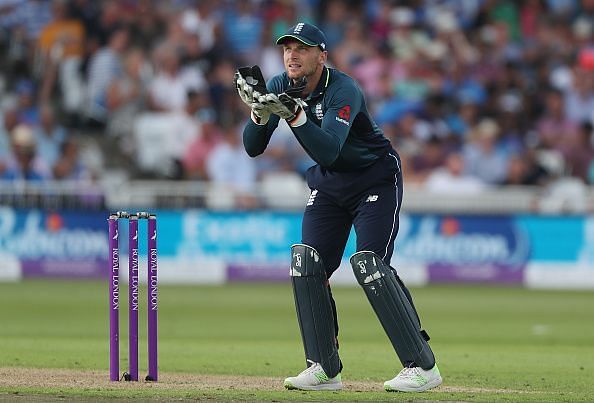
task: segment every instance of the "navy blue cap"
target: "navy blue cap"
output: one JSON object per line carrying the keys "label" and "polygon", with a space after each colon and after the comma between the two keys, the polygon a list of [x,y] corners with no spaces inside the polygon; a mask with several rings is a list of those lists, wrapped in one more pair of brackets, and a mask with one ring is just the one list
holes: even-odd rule
{"label": "navy blue cap", "polygon": [[327,51],[327,42],[326,37],[322,31],[314,25],[300,22],[291,28],[283,35],[277,39],[276,44],[279,45],[283,43],[286,39],[292,38],[297,40],[308,46],[319,46],[323,51]]}

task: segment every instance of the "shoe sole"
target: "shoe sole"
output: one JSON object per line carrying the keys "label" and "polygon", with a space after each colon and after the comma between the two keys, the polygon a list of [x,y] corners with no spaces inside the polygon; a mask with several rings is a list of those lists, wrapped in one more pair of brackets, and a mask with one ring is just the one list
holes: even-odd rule
{"label": "shoe sole", "polygon": [[343,386],[342,383],[332,384],[322,384],[314,386],[296,386],[289,382],[285,382],[284,387],[289,390],[293,390],[316,391],[331,391],[342,390]]}
{"label": "shoe sole", "polygon": [[384,389],[389,392],[422,392],[436,387],[442,384],[443,379],[440,377],[418,388],[408,388],[404,387],[400,389],[395,388],[389,385],[384,385]]}

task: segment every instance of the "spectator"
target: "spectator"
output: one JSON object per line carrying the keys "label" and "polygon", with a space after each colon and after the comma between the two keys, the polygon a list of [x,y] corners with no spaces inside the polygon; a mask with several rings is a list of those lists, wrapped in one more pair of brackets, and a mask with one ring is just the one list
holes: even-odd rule
{"label": "spectator", "polygon": [[219,128],[214,120],[214,115],[202,120],[201,135],[195,137],[193,141],[188,147],[183,159],[183,166],[186,179],[208,180],[208,176],[206,170],[206,161],[212,150],[222,142],[223,136]]}
{"label": "spectator", "polygon": [[60,156],[53,167],[53,175],[55,179],[62,180],[81,180],[90,179],[90,173],[82,163],[79,157],[79,150],[77,142],[73,139],[69,139],[62,143]]}
{"label": "spectator", "polygon": [[570,175],[581,179],[587,184],[589,180],[589,171],[591,166],[594,161],[594,145],[592,141],[593,139],[593,126],[591,122],[587,121],[581,124],[578,130],[578,136],[569,144],[566,159]]}
{"label": "spectator", "polygon": [[198,111],[204,106],[205,102],[203,95],[197,92],[190,90],[187,95],[187,102],[183,111],[173,113],[173,117],[169,143],[171,144],[170,153],[176,168],[175,172],[171,175],[172,179],[182,179],[184,174],[183,169],[183,160],[188,149],[202,134],[202,126],[198,116]]}
{"label": "spectator", "polygon": [[[275,37],[271,32],[272,26],[266,26],[263,32],[259,49],[261,55],[258,64],[263,72],[264,77],[271,77],[277,74],[284,69],[284,65],[278,56],[278,48],[272,38]],[[284,30],[288,29],[288,25]]]}
{"label": "spectator", "polygon": [[258,63],[259,45],[262,36],[263,22],[261,18],[258,14],[253,12],[252,6],[250,0],[238,0],[234,8],[225,12],[225,16],[223,20],[223,26],[226,44],[243,66],[244,65]]}
{"label": "spectator", "polygon": [[108,110],[107,101],[107,95],[109,87],[113,81],[120,78],[123,74],[122,54],[126,49],[128,43],[129,35],[127,28],[121,28],[114,31],[109,38],[108,44],[97,52],[91,59],[89,63],[88,88],[87,100],[88,104],[86,113],[92,124],[98,124],[102,126],[106,123]]}
{"label": "spectator", "polygon": [[[280,122],[279,125],[267,146],[266,153],[254,160],[256,164],[258,173],[258,178],[260,179],[270,173],[273,174],[281,172],[296,172],[303,173],[306,171],[300,167],[301,159],[305,154],[300,151],[302,149],[296,141],[289,127],[284,122]],[[313,161],[309,166],[314,165]]]}
{"label": "spectator", "polygon": [[[123,25],[125,25],[125,13],[123,9],[128,2],[124,2],[117,0],[103,0],[100,5],[100,9],[98,15],[91,15],[83,19],[88,23],[92,24],[93,28],[92,34],[93,38],[93,43],[96,43],[99,48],[106,46],[114,31],[118,30]],[[83,12],[93,12],[92,7],[94,6],[81,5]],[[151,14],[151,8],[149,8],[146,14]],[[82,0],[75,0],[79,2]]]}
{"label": "spectator", "polygon": [[40,97],[42,102],[49,102],[56,81],[58,81],[62,96],[64,109],[70,113],[79,113],[82,102],[82,78],[80,72],[80,68],[84,54],[84,45],[85,35],[84,28],[80,21],[71,18],[68,14],[67,2],[63,0],[52,0],[52,12],[53,20],[44,27],[39,36],[39,49],[41,56],[40,64],[43,68],[42,84]]}
{"label": "spectator", "polygon": [[18,125],[12,130],[11,137],[12,155],[8,162],[6,170],[2,174],[1,179],[10,180],[42,181],[50,178],[50,173],[49,169],[43,160],[37,154],[35,139],[31,129],[24,125]]}
{"label": "spectator", "polygon": [[30,80],[23,79],[16,83],[15,91],[18,97],[18,119],[20,123],[30,126],[34,126],[38,125],[40,120],[39,111],[35,101],[36,101],[34,83]]}
{"label": "spectator", "polygon": [[181,23],[186,32],[196,35],[199,40],[201,50],[206,53],[211,51],[214,48],[216,40],[216,33],[219,28],[220,23],[218,15],[215,11],[212,3],[205,1],[201,1],[197,3],[195,8],[187,8],[182,14],[181,19]]}
{"label": "spectator", "polygon": [[506,173],[506,177],[502,184],[504,185],[523,186],[544,185],[547,183],[549,175],[545,169],[537,163],[533,150],[529,150],[527,153],[522,155],[518,154],[511,155],[508,161]]}
{"label": "spectator", "polygon": [[53,168],[60,156],[63,144],[67,139],[66,129],[56,122],[55,114],[52,107],[46,104],[41,107],[40,116],[40,125],[34,128],[33,131],[37,148],[37,152],[41,159],[51,168]]}
{"label": "spectator", "polygon": [[217,122],[220,124],[231,121],[237,118],[238,113],[243,113],[243,108],[238,107],[237,103],[236,91],[232,81],[228,79],[233,75],[236,68],[230,60],[222,60],[215,65],[213,70],[210,74],[208,79],[209,85],[209,94],[210,102],[215,111]]}
{"label": "spectator", "polygon": [[52,17],[51,10],[51,1],[43,0],[28,0],[26,1],[17,1],[18,5],[14,11],[15,22],[25,28],[26,36],[29,41],[33,41],[38,38],[41,32],[46,25],[51,22]]}
{"label": "spectator", "polygon": [[349,20],[345,25],[345,36],[340,45],[332,52],[333,58],[336,68],[348,74],[352,74],[357,65],[358,65],[372,55],[372,51],[366,38],[366,34],[362,25],[358,20]]}
{"label": "spectator", "polygon": [[539,143],[544,148],[558,151],[562,153],[566,151],[566,145],[577,137],[577,125],[566,117],[563,107],[563,95],[559,90],[553,89],[549,89],[545,97],[545,109],[541,117],[536,123]]}
{"label": "spectator", "polygon": [[470,142],[465,145],[463,151],[464,162],[467,174],[479,179],[483,182],[492,185],[502,183],[505,177],[508,156],[505,150],[498,146],[499,127],[496,122],[490,119],[483,119],[472,131],[470,137]]}
{"label": "spectator", "polygon": [[131,42],[133,47],[139,47],[147,54],[154,48],[155,44],[162,38],[164,31],[166,17],[159,12],[156,7],[143,7],[141,3],[137,3],[139,9],[134,15],[135,19],[135,23],[131,25]]}
{"label": "spectator", "polygon": [[11,134],[19,122],[18,119],[18,113],[16,108],[12,106],[7,106],[2,116],[2,120],[0,124],[0,173],[4,171],[12,153]]}
{"label": "spectator", "polygon": [[[4,0],[0,4],[0,92],[14,91],[19,104],[2,109],[6,121],[0,127],[0,169],[13,159],[10,133],[19,122],[30,125],[35,135],[37,154],[50,165],[63,153],[50,130],[70,132],[80,115],[88,113],[100,125],[107,124],[108,137],[100,145],[110,150],[109,163],[128,157],[134,145],[133,123],[148,112],[164,112],[176,122],[197,121],[202,133],[176,155],[183,160],[184,177],[208,180],[205,161],[228,123],[246,118],[237,105],[231,78],[238,65],[259,64],[268,79],[279,69],[277,51],[271,40],[299,15],[315,20],[326,31],[334,62],[360,79],[369,109],[377,113],[377,122],[402,147],[408,175],[420,182],[432,175],[446,155],[463,150],[467,169],[493,183],[541,185],[549,180],[541,164],[542,155],[562,155],[566,175],[594,182],[594,170],[584,122],[594,122],[594,54],[592,48],[594,2],[589,1],[415,1],[325,2],[243,1],[233,2],[180,1]],[[274,169],[300,172],[312,162],[306,156],[295,154],[292,139],[274,136],[270,143],[276,151],[258,164],[258,178]],[[484,117],[494,119],[500,134],[478,141],[475,131]],[[201,94],[197,119],[188,116],[188,90]],[[122,30],[130,32],[131,47],[122,45],[112,49],[109,42]],[[152,134],[173,138],[166,123]],[[80,149],[82,159],[90,147]],[[129,170],[125,174],[134,176],[140,173]],[[80,134],[88,135],[87,127]]]}
{"label": "spectator", "polygon": [[572,77],[571,84],[566,90],[564,96],[564,105],[565,115],[570,122],[579,123],[585,121],[593,122],[594,114],[594,79],[593,75],[594,69],[594,64],[588,61],[589,58],[594,60],[594,49],[583,49],[578,56],[578,62],[572,71]]}
{"label": "spectator", "polygon": [[447,158],[444,166],[432,172],[428,177],[423,188],[431,193],[436,193],[454,195],[470,195],[477,194],[488,188],[483,182],[476,178],[465,174],[464,159],[461,154],[455,153],[451,153]]}
{"label": "spectator", "polygon": [[319,4],[323,9],[323,21],[319,27],[325,34],[328,42],[327,47],[330,49],[335,49],[344,37],[344,22],[349,18],[348,7],[344,1],[334,0],[323,2]]}
{"label": "spectator", "polygon": [[146,108],[147,95],[146,88],[146,84],[149,67],[147,65],[144,53],[141,49],[136,48],[131,50],[126,54],[124,62],[124,71],[121,77],[117,77],[109,86],[106,95],[106,107],[109,112],[107,116],[107,133],[116,138],[126,141],[132,134],[136,116]]}
{"label": "spectator", "polygon": [[413,10],[405,6],[401,6],[392,9],[390,16],[391,29],[388,38],[389,43],[394,53],[395,58],[400,61],[406,62],[414,59],[420,50],[425,48],[429,42],[428,35],[420,30],[415,29],[415,15]]}
{"label": "spectator", "polygon": [[390,86],[386,84],[391,82],[393,78],[398,76],[397,68],[396,64],[391,57],[391,51],[389,47],[382,44],[379,48],[371,47],[370,50],[371,54],[359,63],[353,70],[353,76],[360,82],[367,97],[367,101],[373,111],[377,109],[377,104],[382,102],[386,95],[387,91],[391,90]]}
{"label": "spectator", "polygon": [[201,71],[197,69],[185,69],[180,66],[180,57],[174,49],[161,44],[155,51],[155,63],[157,67],[157,74],[149,84],[149,107],[154,111],[180,111],[184,109],[186,105],[188,92],[191,91],[201,92],[205,87],[206,83]]}
{"label": "spectator", "polygon": [[257,206],[257,200],[253,195],[256,184],[256,166],[254,161],[246,154],[240,139],[241,135],[241,131],[237,126],[233,125],[225,129],[223,136],[223,141],[216,145],[208,156],[206,162],[206,172],[209,179],[214,185],[218,185],[217,189],[226,189],[234,195],[235,206],[241,208],[252,208]]}
{"label": "spectator", "polygon": [[446,157],[442,142],[438,137],[432,136],[426,143],[419,153],[411,158],[408,165],[409,171],[407,174],[407,181],[411,183],[418,182],[423,183],[432,172],[444,165]]}

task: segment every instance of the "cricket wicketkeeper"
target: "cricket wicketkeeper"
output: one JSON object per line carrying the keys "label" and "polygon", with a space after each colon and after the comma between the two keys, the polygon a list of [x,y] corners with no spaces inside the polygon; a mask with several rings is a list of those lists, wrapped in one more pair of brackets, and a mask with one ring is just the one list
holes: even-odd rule
{"label": "cricket wicketkeeper", "polygon": [[240,68],[235,75],[235,85],[242,100],[251,110],[251,119],[244,128],[243,138],[245,149],[252,158],[264,152],[281,118],[286,120],[296,138],[316,164],[307,171],[306,177],[311,193],[304,212],[302,227],[302,242],[291,247],[292,264],[290,272],[298,318],[308,367],[297,376],[287,378],[283,384],[289,389],[314,390],[337,390],[342,388],[341,375],[342,365],[338,351],[338,324],[336,310],[328,279],[339,266],[352,225],[357,235],[357,252],[349,259],[356,276],[404,367],[395,378],[383,383],[387,391],[423,391],[440,385],[442,381],[426,332],[421,329],[420,321],[409,292],[390,263],[399,226],[399,214],[403,191],[400,157],[369,114],[362,91],[353,79],[340,71],[326,67],[327,43],[324,33],[314,26],[306,23],[298,23],[277,39],[277,44],[282,45],[286,72],[276,76],[266,83],[258,66]]}

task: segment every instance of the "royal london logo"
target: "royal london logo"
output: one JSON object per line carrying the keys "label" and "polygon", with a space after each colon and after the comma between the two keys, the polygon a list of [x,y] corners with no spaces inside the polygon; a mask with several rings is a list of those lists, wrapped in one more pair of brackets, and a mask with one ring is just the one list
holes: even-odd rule
{"label": "royal london logo", "polygon": [[319,104],[316,104],[314,112],[316,117],[318,120],[322,120],[324,115],[323,112],[321,103],[317,103]]}

